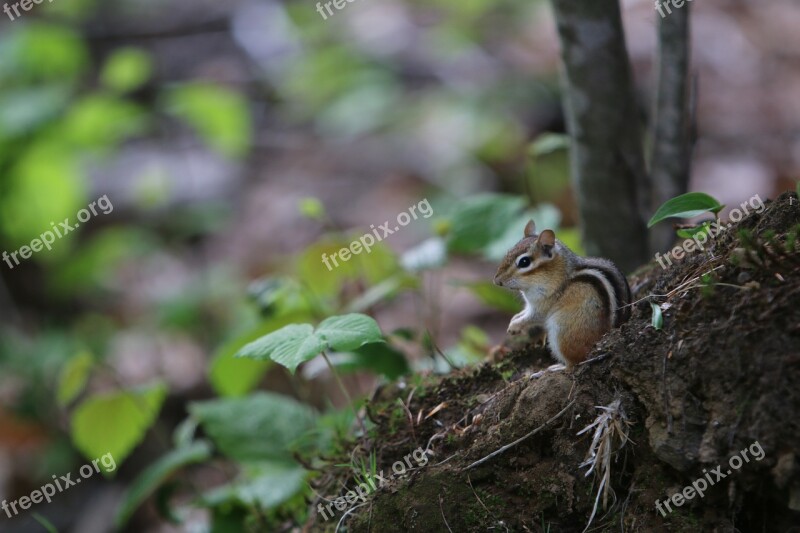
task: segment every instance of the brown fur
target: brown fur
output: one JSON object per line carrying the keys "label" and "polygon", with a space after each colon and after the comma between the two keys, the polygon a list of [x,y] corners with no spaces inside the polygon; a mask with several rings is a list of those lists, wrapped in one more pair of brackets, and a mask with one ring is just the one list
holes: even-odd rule
{"label": "brown fur", "polygon": [[[593,258],[581,259],[558,240],[550,229],[537,234],[531,221],[525,228],[525,237],[509,250],[498,268],[495,278],[496,284],[521,292],[526,302],[525,308],[512,319],[508,331],[512,335],[521,333],[533,326],[543,326],[547,332],[551,351],[569,367],[584,361],[593,345],[612,327],[626,320],[629,315],[630,290],[624,277],[610,261]],[[520,267],[516,263],[523,253],[532,260],[530,266]]]}

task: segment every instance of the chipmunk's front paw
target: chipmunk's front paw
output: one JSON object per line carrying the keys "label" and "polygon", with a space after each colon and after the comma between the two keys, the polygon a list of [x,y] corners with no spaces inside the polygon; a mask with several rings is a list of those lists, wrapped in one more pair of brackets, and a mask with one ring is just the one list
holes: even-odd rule
{"label": "chipmunk's front paw", "polygon": [[507,330],[507,334],[511,336],[517,336],[522,334],[525,330],[524,324],[520,323],[515,323],[513,322],[509,324]]}

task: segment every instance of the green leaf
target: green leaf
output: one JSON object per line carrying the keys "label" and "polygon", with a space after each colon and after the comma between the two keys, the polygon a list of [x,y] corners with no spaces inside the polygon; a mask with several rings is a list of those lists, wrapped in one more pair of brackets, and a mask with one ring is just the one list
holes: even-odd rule
{"label": "green leaf", "polygon": [[351,352],[332,353],[329,357],[334,367],[344,372],[355,372],[367,370],[380,374],[391,380],[395,379],[410,372],[410,368],[406,359],[402,352],[385,342],[367,344]]}
{"label": "green leaf", "polygon": [[501,288],[490,282],[479,281],[475,282],[465,283],[462,285],[472,292],[481,302],[492,307],[503,311],[516,313],[521,310],[521,305],[519,300],[513,292]]}
{"label": "green leaf", "polygon": [[346,310],[352,312],[362,312],[380,303],[386,303],[390,301],[402,291],[406,289],[414,289],[419,287],[419,277],[408,274],[401,273],[390,277],[383,281],[369,288],[362,294],[353,300],[347,305]]}
{"label": "green leaf", "polygon": [[148,429],[156,419],[167,393],[166,387],[162,384],[156,384],[149,387],[133,391],[126,391],[90,397],[77,407],[71,419],[71,435],[76,446],[87,459],[92,460],[110,452],[117,464],[121,464],[134,448],[144,437]]}
{"label": "green leaf", "polygon": [[[456,209],[451,218],[451,225],[448,236],[448,249],[453,252],[460,253],[475,253],[480,252],[498,237],[508,231],[510,226],[517,220],[525,204],[524,200],[519,197],[506,195],[484,194],[467,199]],[[522,236],[522,227],[518,233]]]}
{"label": "green leaf", "polygon": [[[533,219],[536,223],[538,231],[546,229],[558,230],[561,220],[561,213],[554,205],[545,203],[533,209],[528,210],[521,214],[490,242],[484,249],[484,257],[493,261],[498,261],[504,258],[509,249],[514,246],[517,242],[523,238],[523,231],[529,220]],[[558,231],[556,236],[560,238],[560,231]]]}
{"label": "green leaf", "polygon": [[650,301],[652,312],[651,325],[657,330],[661,330],[663,326],[663,318],[662,311],[659,305]]}
{"label": "green leaf", "polygon": [[48,533],[58,533],[58,531],[54,525],[44,516],[38,513],[33,513],[32,516],[38,523],[43,526]]}
{"label": "green leaf", "polygon": [[71,142],[81,148],[104,150],[114,147],[126,139],[143,131],[147,122],[147,118],[143,109],[132,103],[111,95],[97,94],[85,97],[81,100],[71,105],[69,111],[64,119],[62,135]]}
{"label": "green leaf", "polygon": [[683,238],[691,238],[697,235],[707,232],[710,226],[710,222],[705,222],[698,226],[690,228],[683,228],[676,230],[677,236]]}
{"label": "green leaf", "polygon": [[244,398],[230,398],[189,404],[190,414],[199,420],[205,431],[223,454],[237,461],[257,461],[264,460],[287,461],[292,459],[290,446],[315,425],[317,415],[311,408],[283,395],[268,393],[257,393]]}
{"label": "green leaf", "polygon": [[84,38],[77,32],[64,25],[46,24],[30,20],[6,33],[11,28],[4,28],[3,38],[0,42],[0,55],[3,59],[0,63],[0,86],[5,86],[20,82],[41,81],[71,82],[77,79],[90,64],[89,54]]}
{"label": "green leaf", "polygon": [[148,466],[133,482],[128,488],[116,516],[116,524],[119,529],[125,524],[140,505],[161,485],[178,470],[187,465],[202,462],[210,458],[212,454],[212,449],[210,443],[203,441],[198,441],[189,446],[172,450]]}
{"label": "green leaf", "polygon": [[326,347],[325,340],[314,334],[313,327],[309,324],[291,324],[280,329],[244,346],[236,355],[236,357],[245,357],[260,360],[271,359],[287,368],[293,373],[300,364],[311,359],[323,351]]}
{"label": "green leaf", "polygon": [[538,137],[529,147],[529,154],[534,157],[537,157],[549,154],[559,150],[568,149],[570,146],[570,137],[564,134],[544,133]]}
{"label": "green leaf", "polygon": [[243,96],[224,87],[205,83],[191,83],[171,91],[166,98],[169,111],[185,121],[195,129],[203,140],[211,147],[227,157],[240,158],[245,154],[250,145],[252,128],[248,106]]}
{"label": "green leaf", "polygon": [[60,374],[57,392],[57,401],[60,406],[64,407],[77,397],[84,390],[94,363],[92,355],[87,352],[83,352],[67,361],[63,367]]}
{"label": "green leaf", "polygon": [[152,62],[148,53],[136,48],[121,48],[113,52],[106,62],[100,76],[102,83],[113,90],[122,93],[128,92],[137,89],[150,79],[152,72]]}
{"label": "green leaf", "polygon": [[331,349],[338,351],[352,351],[368,343],[382,342],[382,334],[378,325],[374,319],[366,315],[355,313],[331,317],[319,324],[316,334],[322,338]]}
{"label": "green leaf", "polygon": [[[9,173],[6,189],[0,199],[0,229],[8,238],[10,245],[16,248],[30,243],[44,232],[52,229],[51,222],[70,219],[74,222],[75,213],[88,203],[83,179],[79,170],[75,153],[62,143],[53,141],[38,141],[28,146],[19,156],[18,162]],[[56,241],[49,250],[44,249],[35,255],[36,259],[45,261],[67,253],[76,233],[72,233]]]}
{"label": "green leaf", "polygon": [[203,506],[219,507],[224,504],[231,503],[268,510],[276,507],[284,503],[303,490],[307,473],[304,469],[295,463],[269,461],[265,462],[244,463],[240,477],[229,485],[215,489],[204,495],[202,501]]}
{"label": "green leaf", "polygon": [[706,212],[718,213],[724,206],[719,203],[716,199],[704,193],[696,192],[690,192],[671,199],[664,203],[655,213],[648,223],[649,228],[661,221],[671,217],[684,218],[690,218]]}
{"label": "green leaf", "polygon": [[313,358],[326,349],[333,349],[339,351],[351,351],[367,343],[383,340],[380,330],[374,319],[365,315],[354,313],[346,315],[330,317],[321,323],[316,331],[310,324],[291,324],[246,345],[237,353],[235,357],[246,357],[258,360],[270,359],[284,366],[293,373],[300,364]]}

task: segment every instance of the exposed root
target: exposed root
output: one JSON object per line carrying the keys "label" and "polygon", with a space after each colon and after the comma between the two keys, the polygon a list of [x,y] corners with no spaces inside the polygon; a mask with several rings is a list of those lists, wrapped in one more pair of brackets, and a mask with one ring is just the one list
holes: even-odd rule
{"label": "exposed root", "polygon": [[601,494],[603,498],[603,509],[607,509],[608,496],[610,492],[614,496],[610,485],[611,469],[611,457],[623,448],[628,441],[629,428],[633,424],[628,419],[621,405],[621,400],[617,399],[608,406],[595,406],[602,411],[593,422],[576,434],[581,435],[594,429],[593,438],[586,458],[580,467],[590,467],[584,476],[588,476],[594,472],[596,477],[600,479],[592,513],[584,531],[588,530],[596,514]]}

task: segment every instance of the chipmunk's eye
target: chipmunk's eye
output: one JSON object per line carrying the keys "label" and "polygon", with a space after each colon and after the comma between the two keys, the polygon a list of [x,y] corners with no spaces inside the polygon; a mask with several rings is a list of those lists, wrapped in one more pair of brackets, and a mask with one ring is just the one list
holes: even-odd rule
{"label": "chipmunk's eye", "polygon": [[523,269],[521,268],[526,268],[531,265],[531,261],[530,257],[526,256],[522,256],[524,257],[519,258],[517,262],[517,267]]}

